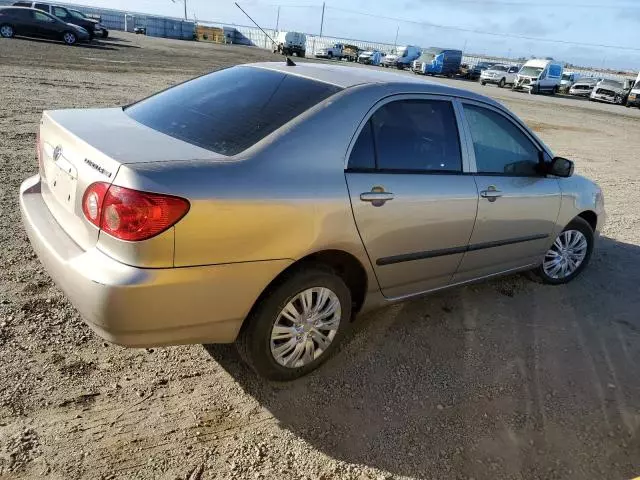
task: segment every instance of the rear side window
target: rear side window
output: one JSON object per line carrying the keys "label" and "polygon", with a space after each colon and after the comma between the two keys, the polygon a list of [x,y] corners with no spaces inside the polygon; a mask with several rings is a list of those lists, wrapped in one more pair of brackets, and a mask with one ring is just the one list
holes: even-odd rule
{"label": "rear side window", "polygon": [[371,129],[374,138],[375,154],[370,153],[373,147],[369,146],[371,142],[367,138],[370,134],[365,127],[353,148],[349,162],[349,167],[354,169],[371,168],[372,159],[367,165],[367,158],[375,159],[375,168],[380,171],[401,171],[430,173],[457,173],[462,171],[462,162],[458,131],[455,116],[451,102],[439,100],[402,100],[388,103],[379,108],[370,119]]}
{"label": "rear side window", "polygon": [[23,7],[31,7],[31,2],[17,2],[13,4],[14,6]]}
{"label": "rear side window", "polygon": [[126,108],[125,112],[133,119],[149,127],[171,136],[224,155],[235,155],[250,147],[286,123],[340,90],[340,87],[270,70],[248,67],[234,67],[206,75],[169,89]]}
{"label": "rear side window", "polygon": [[12,16],[12,17],[20,19],[27,19],[31,17],[31,12],[30,10],[22,9],[9,9],[5,10],[0,10],[0,13],[5,13]]}

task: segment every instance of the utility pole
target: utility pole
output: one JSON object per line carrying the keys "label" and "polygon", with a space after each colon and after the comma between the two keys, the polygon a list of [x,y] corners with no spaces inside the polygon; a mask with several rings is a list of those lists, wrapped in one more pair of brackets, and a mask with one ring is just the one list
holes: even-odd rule
{"label": "utility pole", "polygon": [[466,51],[467,41],[469,40],[465,39],[462,51],[463,53],[463,55]]}
{"label": "utility pole", "polygon": [[321,23],[320,28],[320,32],[319,36],[322,37],[323,33],[323,28],[325,9],[325,2],[323,2],[322,6]]}
{"label": "utility pole", "polygon": [[507,59],[510,60],[511,58],[511,48],[509,48],[508,51]]}
{"label": "utility pole", "polygon": [[187,15],[187,0],[183,0],[184,2],[184,16],[186,22],[188,20]]}
{"label": "utility pole", "polygon": [[397,49],[397,42],[399,31],[399,24],[397,27],[397,30],[394,42],[394,49],[398,50]]}
{"label": "utility pole", "polygon": [[275,31],[278,32],[279,25],[280,7],[279,5],[277,8],[277,17]]}

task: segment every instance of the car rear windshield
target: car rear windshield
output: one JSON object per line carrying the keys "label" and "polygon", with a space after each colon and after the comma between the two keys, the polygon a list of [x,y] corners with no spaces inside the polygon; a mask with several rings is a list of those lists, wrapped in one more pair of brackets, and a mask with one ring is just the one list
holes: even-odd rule
{"label": "car rear windshield", "polygon": [[125,112],[133,119],[155,130],[223,155],[235,155],[250,147],[292,119],[339,91],[340,87],[272,70],[240,66],[218,71],[195,79],[166,90],[126,108]]}

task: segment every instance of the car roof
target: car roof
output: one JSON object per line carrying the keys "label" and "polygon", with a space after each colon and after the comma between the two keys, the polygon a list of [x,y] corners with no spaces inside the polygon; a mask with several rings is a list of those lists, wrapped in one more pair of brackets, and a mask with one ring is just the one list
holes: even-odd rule
{"label": "car roof", "polygon": [[284,62],[267,62],[248,64],[246,66],[257,68],[263,68],[281,72],[335,85],[342,88],[348,88],[360,85],[374,84],[383,85],[396,85],[400,87],[408,87],[420,93],[449,95],[473,99],[494,105],[502,106],[497,102],[490,98],[464,89],[451,87],[438,82],[430,81],[416,75],[407,75],[369,67],[346,66],[321,63],[301,62],[293,66],[288,66]]}

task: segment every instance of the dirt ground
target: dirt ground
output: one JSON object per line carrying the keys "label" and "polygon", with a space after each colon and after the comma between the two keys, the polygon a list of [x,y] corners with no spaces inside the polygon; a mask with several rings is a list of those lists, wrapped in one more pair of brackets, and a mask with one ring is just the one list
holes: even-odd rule
{"label": "dirt ground", "polygon": [[290,385],[260,381],[238,360],[231,346],[125,349],[102,342],[84,324],[38,263],[21,226],[16,196],[20,182],[37,170],[34,149],[36,128],[42,109],[122,105],[188,78],[225,65],[278,57],[257,49],[154,39],[118,33],[114,39],[91,48],[17,39],[0,41],[0,456],[0,478],[135,478],[186,479],[237,478],[380,479],[385,478],[482,479],[629,479],[640,474],[640,178],[640,111],[565,98],[532,96],[455,80],[445,82],[483,92],[504,102],[533,127],[557,154],[575,159],[578,171],[603,186],[609,217],[599,251],[579,280],[562,287],[541,286],[520,275],[448,291],[376,312],[358,321],[338,354],[320,370]]}

